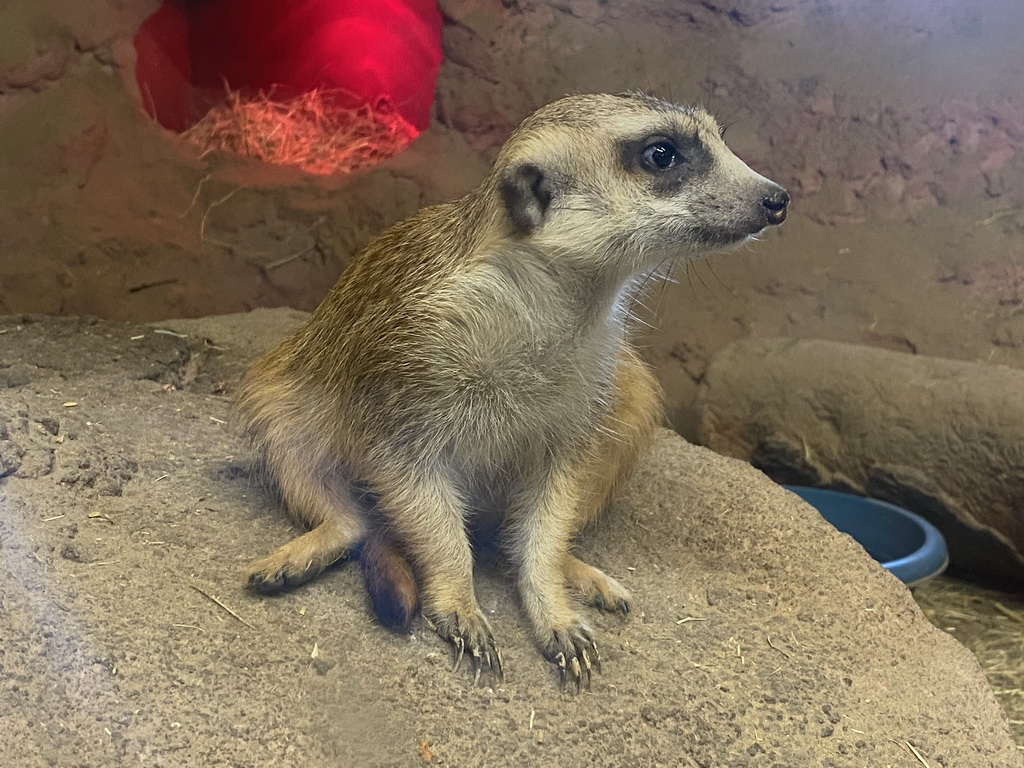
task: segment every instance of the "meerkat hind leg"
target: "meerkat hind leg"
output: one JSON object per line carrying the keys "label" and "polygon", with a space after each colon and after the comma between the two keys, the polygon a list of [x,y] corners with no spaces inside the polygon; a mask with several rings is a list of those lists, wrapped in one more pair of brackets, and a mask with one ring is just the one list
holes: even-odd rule
{"label": "meerkat hind leg", "polygon": [[582,561],[568,552],[563,559],[563,571],[567,585],[584,603],[609,612],[617,612],[627,616],[631,610],[630,595],[626,589],[616,580],[597,568]]}
{"label": "meerkat hind leg", "polygon": [[249,587],[265,593],[272,593],[307,582],[333,563],[345,557],[364,538],[366,531],[363,514],[349,484],[333,466],[326,471],[309,471],[308,466],[323,466],[322,462],[303,463],[300,453],[283,451],[277,456],[267,456],[290,516],[311,529],[279,548],[270,555],[251,564],[247,570],[247,583]]}

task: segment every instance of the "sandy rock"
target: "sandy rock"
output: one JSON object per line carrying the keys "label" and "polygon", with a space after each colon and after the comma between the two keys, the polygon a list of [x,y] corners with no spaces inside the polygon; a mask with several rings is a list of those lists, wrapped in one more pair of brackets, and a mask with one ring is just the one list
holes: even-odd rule
{"label": "sandy rock", "polygon": [[296,313],[273,312],[153,326],[123,326],[77,320],[0,319],[0,362],[25,366],[30,380],[11,386],[0,401],[0,443],[52,459],[52,471],[0,480],[0,686],[0,750],[7,765],[289,766],[446,764],[452,766],[816,766],[915,765],[911,744],[931,766],[1022,766],[1005,721],[974,659],[961,645],[927,623],[905,588],[803,504],[753,469],[662,432],[624,498],[581,543],[581,555],[618,577],[633,593],[637,611],[627,620],[592,613],[605,665],[589,694],[559,693],[554,670],[535,652],[503,568],[491,563],[479,567],[478,593],[505,652],[507,682],[478,689],[451,670],[448,649],[419,621],[409,635],[390,634],[372,623],[357,568],[341,565],[302,590],[267,600],[241,590],[241,566],[294,534],[254,481],[230,419],[223,381],[233,381],[251,357],[298,322]]}
{"label": "sandy rock", "polygon": [[699,396],[701,442],[720,453],[750,461],[780,481],[837,487],[897,503],[930,519],[946,534],[954,565],[963,571],[1020,584],[1024,581],[1024,371],[825,341],[775,338],[733,343],[715,355],[709,366]]}

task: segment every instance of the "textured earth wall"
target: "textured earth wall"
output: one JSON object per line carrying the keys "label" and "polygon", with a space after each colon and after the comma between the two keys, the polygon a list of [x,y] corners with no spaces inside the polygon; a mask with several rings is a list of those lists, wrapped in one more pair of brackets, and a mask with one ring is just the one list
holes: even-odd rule
{"label": "textured earth wall", "polygon": [[353,253],[384,227],[426,204],[455,196],[480,180],[495,149],[515,124],[535,106],[570,91],[644,88],[673,99],[705,101],[730,127],[726,137],[742,157],[795,193],[794,214],[786,226],[752,247],[679,270],[676,284],[654,292],[649,302],[662,316],[647,348],[668,391],[673,422],[687,435],[695,432],[693,401],[710,354],[732,340],[763,336],[817,337],[948,357],[1024,367],[1024,96],[1018,41],[1024,34],[1024,7],[1012,0],[879,3],[868,0],[802,0],[770,5],[753,1],[604,3],[597,0],[443,0],[446,60],[438,84],[434,124],[409,151],[379,169],[351,179],[322,179],[220,155],[201,156],[146,117],[134,81],[132,35],[157,6],[154,1],[14,0],[0,9],[0,312],[80,313],[139,320],[239,311],[261,306],[314,307]]}

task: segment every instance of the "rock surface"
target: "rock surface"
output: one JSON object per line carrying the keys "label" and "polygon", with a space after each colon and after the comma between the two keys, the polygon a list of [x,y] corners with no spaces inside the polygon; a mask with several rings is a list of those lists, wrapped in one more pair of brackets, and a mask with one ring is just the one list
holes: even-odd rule
{"label": "rock surface", "polygon": [[0,510],[0,753],[8,766],[414,765],[435,762],[453,766],[909,766],[921,764],[912,749],[932,766],[1022,766],[1003,716],[970,653],[926,621],[906,589],[806,506],[748,466],[661,432],[625,497],[581,542],[582,555],[624,581],[638,607],[629,621],[592,614],[606,663],[590,694],[559,693],[554,670],[538,657],[501,565],[479,568],[478,592],[504,650],[509,679],[501,686],[476,688],[451,670],[447,648],[418,621],[409,635],[390,634],[372,623],[357,568],[341,565],[302,590],[271,600],[244,593],[238,577],[242,565],[292,536],[286,521],[251,479],[240,442],[230,427],[228,388],[250,358],[301,318],[296,312],[265,312],[153,326],[110,325],[81,319],[0,318],[0,368],[8,377],[0,403]]}
{"label": "rock surface", "polygon": [[700,442],[719,453],[747,460],[781,482],[832,487],[890,501],[927,517],[946,534],[954,566],[964,572],[994,579],[1006,586],[1024,586],[1024,372],[1003,367],[937,358],[827,341],[777,338],[733,343],[715,355],[699,390]]}

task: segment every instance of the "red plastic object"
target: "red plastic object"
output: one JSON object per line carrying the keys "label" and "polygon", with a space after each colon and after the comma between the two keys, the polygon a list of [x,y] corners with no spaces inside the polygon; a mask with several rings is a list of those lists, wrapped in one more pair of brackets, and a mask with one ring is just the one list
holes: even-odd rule
{"label": "red plastic object", "polygon": [[386,100],[407,120],[422,131],[428,125],[437,74],[442,60],[441,39],[442,19],[435,0],[208,0],[202,2],[169,0],[143,24],[134,41],[137,53],[136,75],[145,108],[164,127],[181,132],[191,125],[214,103],[224,98],[225,86],[244,92],[271,92],[284,98],[318,88],[350,94],[351,108]]}

